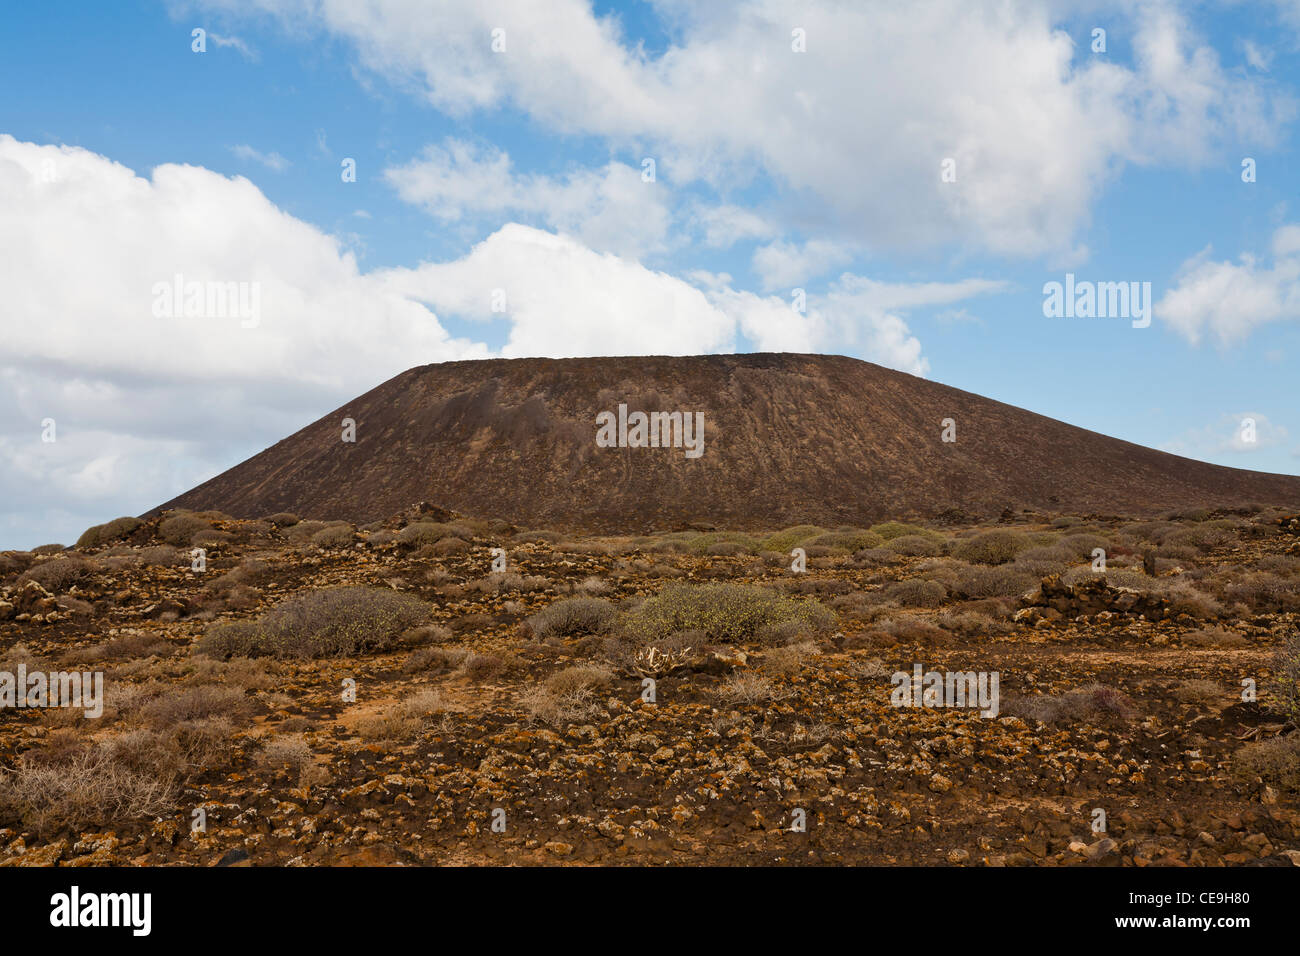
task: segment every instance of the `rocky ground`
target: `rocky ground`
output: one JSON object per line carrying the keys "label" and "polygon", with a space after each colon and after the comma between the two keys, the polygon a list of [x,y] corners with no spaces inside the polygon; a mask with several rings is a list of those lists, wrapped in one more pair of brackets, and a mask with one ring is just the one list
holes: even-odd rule
{"label": "rocky ground", "polygon": [[[171,513],[143,522],[126,518],[87,532],[77,547],[0,553],[0,672],[102,671],[107,702],[99,718],[65,707],[0,709],[0,865],[744,864],[1067,865],[1300,865],[1300,738],[1292,724],[1300,592],[1300,521],[1267,507],[1171,515],[1159,520],[1007,513],[995,526],[882,524],[870,529],[794,528],[757,535],[698,529],[638,537],[586,537],[468,518],[423,505],[372,526],[299,521],[290,514],[239,522],[214,513]],[[893,673],[923,670],[998,672],[998,716],[966,708],[895,706]],[[383,610],[292,603],[342,585]]]}

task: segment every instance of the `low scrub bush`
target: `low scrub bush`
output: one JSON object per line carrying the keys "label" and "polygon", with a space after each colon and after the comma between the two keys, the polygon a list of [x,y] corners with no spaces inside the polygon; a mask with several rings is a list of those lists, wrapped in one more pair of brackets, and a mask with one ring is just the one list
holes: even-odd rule
{"label": "low scrub bush", "polygon": [[342,656],[383,649],[393,645],[404,631],[427,620],[429,607],[417,598],[390,590],[360,586],[348,586],[308,592],[286,600],[255,621],[224,622],[208,628],[198,647],[200,653],[223,659],[235,656],[247,657],[268,655],[282,658]]}
{"label": "low scrub bush", "polygon": [[834,628],[835,613],[815,600],[797,600],[785,597],[763,587],[725,583],[697,584],[673,584],[648,599],[625,616],[625,624],[631,632],[645,639],[659,639],[682,630],[700,630],[715,642],[739,642],[754,640],[761,628],[792,622],[802,626],[806,635],[826,634]]}

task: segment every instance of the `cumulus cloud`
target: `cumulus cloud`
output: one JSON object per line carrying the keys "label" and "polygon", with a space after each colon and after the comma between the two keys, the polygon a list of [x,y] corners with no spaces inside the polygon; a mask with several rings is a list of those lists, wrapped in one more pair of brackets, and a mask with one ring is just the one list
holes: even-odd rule
{"label": "cumulus cloud", "polygon": [[[502,107],[516,108],[553,132],[602,136],[615,147],[650,147],[674,182],[704,181],[727,188],[762,175],[800,201],[785,208],[788,216],[815,217],[846,240],[922,245],[955,242],[1005,254],[1052,254],[1071,250],[1100,190],[1124,163],[1203,164],[1223,142],[1241,138],[1267,146],[1293,114],[1293,104],[1255,78],[1228,70],[1172,4],[1155,2],[1113,14],[1131,36],[1132,63],[1091,54],[1052,19],[1056,6],[1032,2],[945,0],[925,5],[747,2],[724,5],[662,4],[658,9],[679,41],[654,58],[625,40],[615,17],[597,17],[586,0],[488,0],[427,7],[398,0],[374,0],[361,8],[349,0],[210,0],[201,6],[232,12],[269,12],[297,31],[306,24],[351,41],[363,66],[418,89],[437,108],[455,116]],[[805,30],[807,52],[792,51],[791,32]],[[945,159],[955,161],[956,182],[940,182]],[[493,52],[492,30],[504,30],[504,51]]]}
{"label": "cumulus cloud", "polygon": [[1241,340],[1257,327],[1265,323],[1300,319],[1300,225],[1290,224],[1275,230],[1271,244],[1271,265],[1250,254],[1242,254],[1237,262],[1211,260],[1208,248],[1185,262],[1180,269],[1174,284],[1155,305],[1155,314],[1192,343],[1198,343],[1204,335],[1211,334],[1223,345]]}
{"label": "cumulus cloud", "polygon": [[753,268],[759,277],[763,290],[770,291],[775,289],[801,286],[852,260],[855,255],[851,249],[842,244],[827,240],[811,240],[800,245],[777,240],[757,249],[753,257]]}
{"label": "cumulus cloud", "polygon": [[482,148],[450,138],[441,146],[428,146],[420,158],[385,170],[384,177],[405,201],[419,205],[437,218],[450,222],[477,215],[531,219],[537,224],[577,236],[589,247],[639,258],[665,247],[671,219],[663,184],[643,181],[641,170],[614,161],[599,169],[581,169],[562,177],[515,173],[508,154],[492,147]]}

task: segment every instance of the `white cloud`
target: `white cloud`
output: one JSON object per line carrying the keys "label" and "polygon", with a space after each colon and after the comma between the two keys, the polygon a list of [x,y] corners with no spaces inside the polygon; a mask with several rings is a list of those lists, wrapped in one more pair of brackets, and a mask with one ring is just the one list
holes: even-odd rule
{"label": "white cloud", "polygon": [[253,50],[242,38],[232,35],[223,35],[209,31],[207,37],[219,48],[229,47],[235,49],[248,60],[255,61],[258,57]]}
{"label": "white cloud", "polygon": [[551,229],[574,235],[593,248],[639,258],[665,248],[671,217],[665,198],[665,185],[642,181],[641,170],[613,161],[601,169],[579,169],[562,178],[514,173],[509,155],[495,148],[480,148],[451,138],[441,146],[427,146],[421,158],[385,170],[384,176],[404,201],[419,205],[444,222],[485,215],[500,219],[519,214]]}
{"label": "white cloud", "polygon": [[[813,2],[791,7],[769,0],[713,6],[666,3],[658,8],[681,41],[656,58],[625,42],[616,18],[596,18],[586,0],[479,0],[428,7],[399,0],[212,0],[204,5],[227,11],[272,11],[295,30],[310,24],[352,41],[361,64],[406,86],[414,81],[430,103],[455,116],[510,105],[556,133],[604,136],[614,147],[653,150],[663,177],[680,184],[702,179],[731,189],[761,174],[798,201],[783,207],[788,219],[813,217],[843,239],[869,243],[964,244],[1011,255],[1049,255],[1071,250],[1101,188],[1127,162],[1187,165],[1206,162],[1226,139],[1269,144],[1293,113],[1292,103],[1251,77],[1227,71],[1171,3],[1154,2],[1109,14],[1131,39],[1133,65],[1091,54],[1051,18],[1056,6],[1032,2],[940,0],[926,6]],[[807,53],[792,53],[789,34],[796,25],[807,31]],[[940,162],[956,159],[957,182],[940,183]],[[505,29],[506,52],[491,51],[494,28]]]}
{"label": "white cloud", "polygon": [[853,259],[853,251],[841,243],[825,240],[811,240],[801,245],[779,241],[770,243],[756,250],[753,256],[753,266],[765,291],[803,286],[833,269],[848,263]]}
{"label": "white cloud", "polygon": [[292,163],[277,152],[263,153],[246,144],[240,144],[231,147],[231,152],[239,159],[258,163],[277,172],[282,172],[289,168]]}
{"label": "white cloud", "polygon": [[1258,326],[1270,322],[1300,319],[1300,225],[1286,225],[1276,230],[1272,238],[1272,265],[1261,264],[1252,254],[1242,254],[1238,263],[1210,260],[1208,249],[1183,263],[1172,287],[1156,303],[1155,314],[1194,344],[1206,334],[1213,334],[1222,345],[1243,339]]}
{"label": "white cloud", "polygon": [[1289,433],[1286,426],[1272,422],[1267,415],[1256,411],[1226,413],[1203,427],[1192,429],[1160,446],[1160,450],[1202,460],[1222,459],[1226,455],[1250,454],[1287,444]]}
{"label": "white cloud", "polygon": [[[649,354],[694,354],[734,349],[734,321],[710,304],[703,292],[682,280],[612,254],[593,251],[571,237],[549,233],[519,224],[508,224],[477,245],[463,258],[450,262],[382,272],[387,289],[432,306],[435,310],[471,319],[509,321],[511,332],[501,354],[508,357]],[[494,296],[503,310],[493,312]]]}

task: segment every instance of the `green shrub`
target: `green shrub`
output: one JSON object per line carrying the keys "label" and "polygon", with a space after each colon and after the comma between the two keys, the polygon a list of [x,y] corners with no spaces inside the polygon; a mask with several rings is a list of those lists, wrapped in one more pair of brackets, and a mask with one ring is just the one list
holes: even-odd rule
{"label": "green shrub", "polygon": [[915,535],[909,534],[895,537],[888,540],[885,547],[900,555],[909,556],[937,556],[943,554],[943,546],[941,541],[932,535]]}
{"label": "green shrub", "polygon": [[827,533],[827,529],[814,525],[799,525],[772,534],[762,540],[761,549],[781,553],[787,553],[804,542],[814,537]]}
{"label": "green shrub", "polygon": [[414,548],[435,544],[444,538],[455,537],[466,539],[472,537],[472,532],[468,528],[458,525],[435,522],[417,522],[407,526],[400,531],[398,539],[401,544]]}
{"label": "green shrub", "polygon": [[758,586],[723,583],[670,585],[658,594],[649,598],[626,616],[625,623],[633,633],[650,640],[662,639],[675,632],[686,630],[700,630],[715,642],[753,641],[761,628],[790,621],[801,623],[809,633],[819,634],[831,631],[835,623],[835,613],[815,600],[795,600]]}
{"label": "green shrub", "polygon": [[971,538],[957,542],[952,555],[971,564],[997,565],[1009,562],[1031,545],[1021,534],[1009,530],[997,529],[980,533]]}
{"label": "green shrub", "polygon": [[835,531],[812,538],[805,543],[809,547],[824,547],[842,549],[851,553],[861,550],[880,546],[884,539],[879,535],[869,531]]}
{"label": "green shrub", "polygon": [[354,541],[354,534],[350,525],[341,524],[327,527],[313,534],[311,538],[312,545],[323,550],[350,548]]}
{"label": "green shrub", "polygon": [[123,538],[140,527],[143,523],[139,518],[124,516],[102,524],[93,526],[85,531],[74,545],[79,548],[93,548]]}
{"label": "green shrub", "polygon": [[211,522],[188,513],[179,513],[172,515],[161,522],[158,527],[158,535],[164,542],[178,547],[188,545],[197,533],[211,528]]}
{"label": "green shrub", "polygon": [[935,532],[920,526],[896,521],[890,521],[871,526],[870,530],[886,542],[904,536],[923,536],[938,537]]}
{"label": "green shrub", "polygon": [[319,657],[349,655],[393,646],[403,632],[427,619],[429,607],[417,598],[390,590],[360,586],[347,586],[307,592],[286,600],[257,620],[226,622],[210,626],[198,646],[199,653],[223,659],[235,656],[274,656],[282,658]]}
{"label": "green shrub", "polygon": [[606,633],[612,626],[617,616],[613,603],[603,599],[587,597],[564,598],[551,604],[529,617],[526,623],[538,640],[550,637],[574,637]]}

